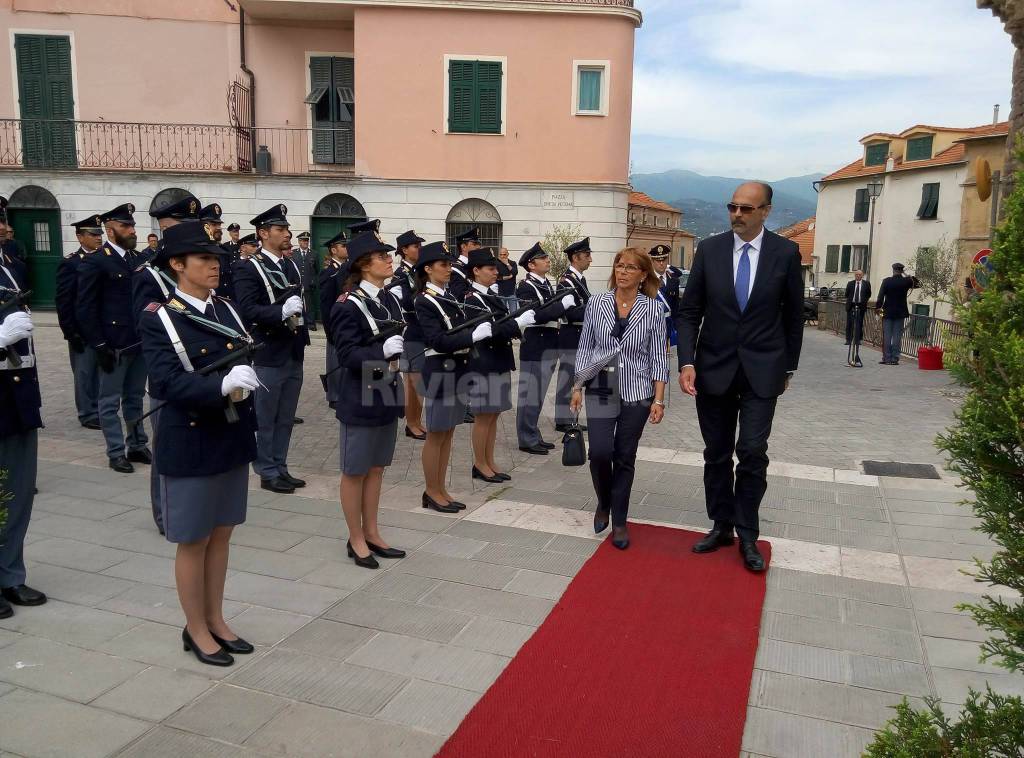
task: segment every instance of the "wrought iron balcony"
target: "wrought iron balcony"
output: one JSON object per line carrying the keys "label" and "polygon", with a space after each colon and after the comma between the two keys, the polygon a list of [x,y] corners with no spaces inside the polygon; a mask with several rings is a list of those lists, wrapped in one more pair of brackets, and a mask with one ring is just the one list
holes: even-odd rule
{"label": "wrought iron balcony", "polygon": [[227,174],[271,174],[275,175],[352,174],[353,134],[351,126],[341,129],[274,127],[240,127],[224,125],[139,123],[91,121],[0,119],[0,169],[101,170],[189,172]]}

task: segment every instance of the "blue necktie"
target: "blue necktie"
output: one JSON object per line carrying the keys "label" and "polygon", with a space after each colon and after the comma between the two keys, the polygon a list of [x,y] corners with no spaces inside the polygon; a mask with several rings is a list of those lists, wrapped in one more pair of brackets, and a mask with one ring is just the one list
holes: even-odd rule
{"label": "blue necktie", "polygon": [[735,281],[735,289],[737,301],[741,313],[745,310],[749,296],[750,274],[751,276],[750,265],[749,252],[752,246],[748,243],[742,247],[742,251],[737,270]]}

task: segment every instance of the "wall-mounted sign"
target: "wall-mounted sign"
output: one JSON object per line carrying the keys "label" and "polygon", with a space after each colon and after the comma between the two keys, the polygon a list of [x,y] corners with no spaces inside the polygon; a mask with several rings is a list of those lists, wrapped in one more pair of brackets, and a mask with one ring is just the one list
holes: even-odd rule
{"label": "wall-mounted sign", "polygon": [[548,209],[557,210],[575,209],[574,191],[560,191],[544,190],[542,193],[542,207],[546,210]]}
{"label": "wall-mounted sign", "polygon": [[986,248],[980,250],[974,257],[972,261],[973,266],[971,279],[975,290],[984,290],[988,283],[989,277],[993,270],[989,257],[992,253],[991,249]]}

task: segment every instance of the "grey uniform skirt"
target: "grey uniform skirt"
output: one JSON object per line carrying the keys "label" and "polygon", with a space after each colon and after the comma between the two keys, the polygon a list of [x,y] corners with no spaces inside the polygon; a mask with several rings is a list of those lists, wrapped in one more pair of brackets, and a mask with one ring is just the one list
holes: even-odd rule
{"label": "grey uniform skirt", "polygon": [[404,343],[403,352],[400,358],[400,371],[407,373],[418,373],[422,372],[424,362],[426,358],[424,352],[426,345],[421,341],[410,340],[406,339]]}
{"label": "grey uniform skirt", "polygon": [[351,476],[364,476],[372,467],[386,467],[392,463],[396,442],[397,420],[381,426],[360,426],[340,423],[340,468],[342,473]]}
{"label": "grey uniform skirt", "polygon": [[461,393],[450,394],[441,393],[436,397],[424,397],[424,428],[429,432],[443,432],[454,428],[464,420],[467,407],[467,398]]}
{"label": "grey uniform skirt", "polygon": [[187,543],[199,541],[209,536],[216,526],[234,526],[245,522],[247,503],[248,465],[242,464],[232,469],[212,476],[184,477],[160,475],[160,483],[163,520],[167,541],[174,543]]}
{"label": "grey uniform skirt", "polygon": [[504,412],[512,408],[511,395],[511,373],[491,374],[481,374],[477,373],[471,375],[468,393],[470,409],[475,413],[490,414]]}

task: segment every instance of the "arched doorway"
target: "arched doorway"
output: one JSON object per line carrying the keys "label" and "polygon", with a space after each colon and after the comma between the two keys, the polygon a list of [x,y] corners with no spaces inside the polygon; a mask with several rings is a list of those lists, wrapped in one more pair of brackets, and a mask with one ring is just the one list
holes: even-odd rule
{"label": "arched doorway", "polygon": [[[155,194],[149,206],[149,213],[153,211],[180,200],[187,196],[192,195],[191,191],[176,187],[170,187],[162,190]],[[152,232],[159,234],[159,222],[150,215],[150,227]],[[145,238],[140,234],[140,245],[145,245]]]}
{"label": "arched doorway", "polygon": [[461,201],[452,208],[446,219],[446,240],[449,247],[453,252],[457,250],[455,243],[456,236],[474,227],[479,227],[481,244],[485,246],[500,248],[502,240],[502,221],[499,213],[492,205],[482,199],[470,198]]}
{"label": "arched doorway", "polygon": [[[363,206],[354,198],[344,193],[335,193],[324,197],[316,205],[310,220],[310,245],[318,260],[318,271],[322,266],[326,251],[324,244],[343,230],[347,230],[351,225],[368,220]],[[319,319],[319,298],[315,298],[312,305]]]}
{"label": "arched doorway", "polygon": [[28,266],[29,286],[33,291],[32,302],[35,307],[53,307],[55,302],[55,283],[56,269],[63,255],[59,206],[53,194],[39,186],[29,185],[17,189],[11,196],[8,208],[8,216],[14,237],[25,249]]}

